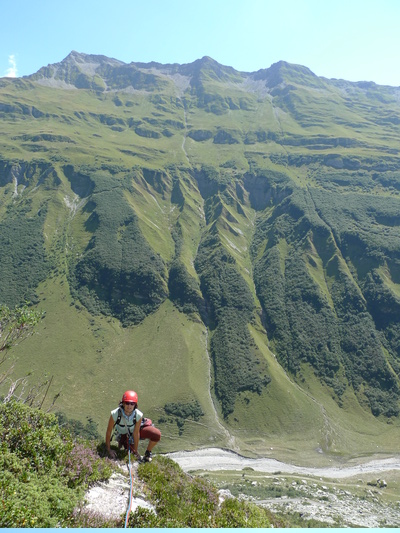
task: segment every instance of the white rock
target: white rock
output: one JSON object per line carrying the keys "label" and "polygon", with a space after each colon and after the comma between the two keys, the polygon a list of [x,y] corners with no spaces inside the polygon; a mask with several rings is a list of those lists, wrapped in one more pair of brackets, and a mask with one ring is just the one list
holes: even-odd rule
{"label": "white rock", "polygon": [[[105,482],[100,482],[94,486],[86,493],[84,510],[88,510],[107,518],[120,518],[123,514],[127,512],[130,498],[130,483],[128,478],[119,473],[115,473]],[[154,506],[141,497],[132,498],[131,512],[133,512],[139,507],[141,507],[155,511]],[[137,488],[134,492],[137,492]]]}

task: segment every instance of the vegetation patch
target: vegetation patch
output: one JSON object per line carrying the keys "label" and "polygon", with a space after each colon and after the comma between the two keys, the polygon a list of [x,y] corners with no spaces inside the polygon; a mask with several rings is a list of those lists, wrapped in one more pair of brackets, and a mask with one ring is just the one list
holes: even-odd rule
{"label": "vegetation patch", "polygon": [[94,448],[84,442],[74,441],[68,432],[60,428],[54,415],[47,414],[14,401],[0,404],[0,429],[1,443],[0,466],[0,526],[5,528],[19,527],[65,527],[78,524],[72,520],[74,510],[90,483],[107,478],[112,474],[111,462],[100,458]]}
{"label": "vegetation patch", "polygon": [[[357,207],[340,207],[343,201],[347,203],[353,199],[341,196],[336,204],[319,201],[319,212],[315,212],[314,204],[300,191],[295,190],[285,204],[285,208],[278,205],[271,217],[260,221],[254,241],[265,246],[262,256],[256,260],[254,274],[258,294],[265,311],[265,316],[270,339],[274,342],[276,351],[282,364],[294,374],[298,373],[302,361],[309,363],[320,378],[331,387],[339,404],[344,392],[349,384],[359,396],[361,402],[366,399],[374,415],[398,416],[400,392],[397,381],[387,362],[375,325],[365,303],[365,298],[376,298],[366,289],[371,286],[361,280],[370,280],[369,270],[379,263],[370,241],[369,245],[359,242],[357,247],[348,245],[348,212],[357,213]],[[305,251],[310,249],[320,253],[325,277],[323,288],[309,273]],[[357,276],[358,286],[340,257],[342,253],[358,269]],[[288,257],[282,255],[278,238],[283,233],[288,242],[291,251]],[[374,283],[375,291],[384,292],[381,284]],[[326,221],[332,229],[334,238],[321,221]],[[330,288],[330,299],[326,299],[326,283]],[[338,217],[332,213],[335,208],[343,215]],[[394,350],[393,355],[395,368],[398,355]],[[371,302],[370,308],[376,312],[378,307]],[[359,291],[364,287],[364,295]],[[392,247],[389,243],[384,248]]]}
{"label": "vegetation patch", "polygon": [[119,318],[124,325],[137,324],[160,305],[167,295],[165,266],[160,256],[153,251],[141,233],[136,215],[126,201],[122,189],[118,187],[110,189],[102,184],[101,175],[92,179],[96,182],[95,192],[95,206],[88,220],[88,227],[94,227],[94,234],[81,258],[75,265],[71,265],[70,277],[73,294],[81,300],[91,313],[110,314]]}
{"label": "vegetation patch", "polygon": [[171,416],[176,423],[179,429],[179,433],[182,434],[183,433],[184,425],[186,420],[193,420],[197,422],[204,416],[204,413],[199,402],[197,400],[187,403],[182,403],[172,402],[165,404],[164,409],[166,415]]}
{"label": "vegetation patch", "polygon": [[141,479],[146,482],[151,500],[155,507],[156,513],[141,509],[132,514],[129,519],[129,527],[216,527],[220,528],[231,527],[244,527],[248,528],[265,527],[271,527],[272,516],[265,510],[249,503],[228,497],[220,506],[218,493],[215,487],[205,480],[185,474],[176,463],[164,457],[156,457],[151,463],[140,465],[138,472]]}
{"label": "vegetation patch", "polygon": [[246,283],[236,269],[234,260],[221,244],[218,236],[210,233],[201,243],[196,261],[196,268],[200,277],[202,291],[206,299],[209,325],[213,332],[210,346],[215,377],[215,389],[217,396],[221,403],[223,413],[225,417],[233,412],[236,398],[238,393],[246,390],[259,393],[270,381],[258,350],[248,330],[248,324],[252,319],[254,308],[254,301],[251,293]]}
{"label": "vegetation patch", "polygon": [[35,288],[49,275],[51,263],[46,256],[44,244],[43,225],[46,213],[45,208],[32,216],[27,216],[32,204],[28,201],[18,208],[10,208],[8,217],[0,222],[0,269],[1,273],[0,280],[0,301],[10,306],[21,305],[25,300],[36,301]]}
{"label": "vegetation patch", "polygon": [[191,276],[188,272],[182,261],[176,259],[172,264],[170,269],[168,281],[169,295],[170,298],[178,308],[181,311],[188,314],[195,313],[202,313],[203,303],[203,299],[200,290],[200,286],[196,279]]}

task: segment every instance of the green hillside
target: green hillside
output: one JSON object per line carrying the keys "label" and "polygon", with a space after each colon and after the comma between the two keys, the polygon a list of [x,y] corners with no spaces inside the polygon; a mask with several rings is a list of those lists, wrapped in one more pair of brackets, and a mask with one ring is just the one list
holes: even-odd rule
{"label": "green hillside", "polygon": [[164,450],[223,445],[246,453],[324,461],[325,453],[341,456],[395,451],[399,437],[400,363],[400,88],[319,78],[305,67],[282,62],[254,73],[239,72],[205,57],[187,65],[127,64],[109,58],[72,52],[66,59],[21,79],[0,79],[0,302],[12,307],[28,300],[46,313],[34,336],[9,351],[17,376],[33,371],[32,380],[52,374],[54,391],[62,390],[58,407],[68,418],[96,421],[102,434],[110,412],[126,388],[138,390],[141,409],[162,428]]}

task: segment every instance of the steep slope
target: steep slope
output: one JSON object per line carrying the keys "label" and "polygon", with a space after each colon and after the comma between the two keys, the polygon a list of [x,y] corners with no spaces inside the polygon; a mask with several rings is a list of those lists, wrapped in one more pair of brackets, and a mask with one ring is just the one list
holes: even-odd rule
{"label": "steep slope", "polygon": [[[0,80],[0,211],[1,267],[0,299],[11,306],[27,298],[47,311],[40,334],[27,345],[16,347],[17,371],[27,367],[52,373],[66,388],[63,408],[69,416],[82,417],[81,407],[88,392],[102,407],[95,420],[103,422],[124,387],[138,387],[144,406],[170,436],[165,448],[214,442],[232,446],[231,435],[242,450],[263,451],[290,435],[300,449],[323,449],[327,451],[371,450],[384,434],[387,447],[397,438],[399,409],[400,201],[399,157],[400,123],[399,89],[316,77],[307,67],[280,62],[255,73],[242,73],[205,57],[189,65],[125,64],[114,59],[72,52],[65,60],[20,80]],[[358,436],[365,430],[370,437],[361,444]]]}

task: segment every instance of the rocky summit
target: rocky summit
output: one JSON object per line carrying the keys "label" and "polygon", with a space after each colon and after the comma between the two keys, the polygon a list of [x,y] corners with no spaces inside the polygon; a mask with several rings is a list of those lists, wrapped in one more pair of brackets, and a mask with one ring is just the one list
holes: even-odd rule
{"label": "rocky summit", "polygon": [[[116,59],[72,52],[63,60],[22,79],[0,79],[0,302],[12,307],[27,301],[46,312],[34,337],[12,349],[16,372],[49,373],[64,398],[60,407],[67,417],[84,421],[89,417],[103,426],[124,389],[137,389],[141,408],[161,427],[165,451],[213,444],[256,454],[271,451],[283,457],[383,452],[396,450],[399,436],[400,360],[400,88],[318,77],[306,67],[281,61],[257,72],[239,72],[206,56],[189,64],[125,63]],[[88,397],[94,409],[82,408]]]}

